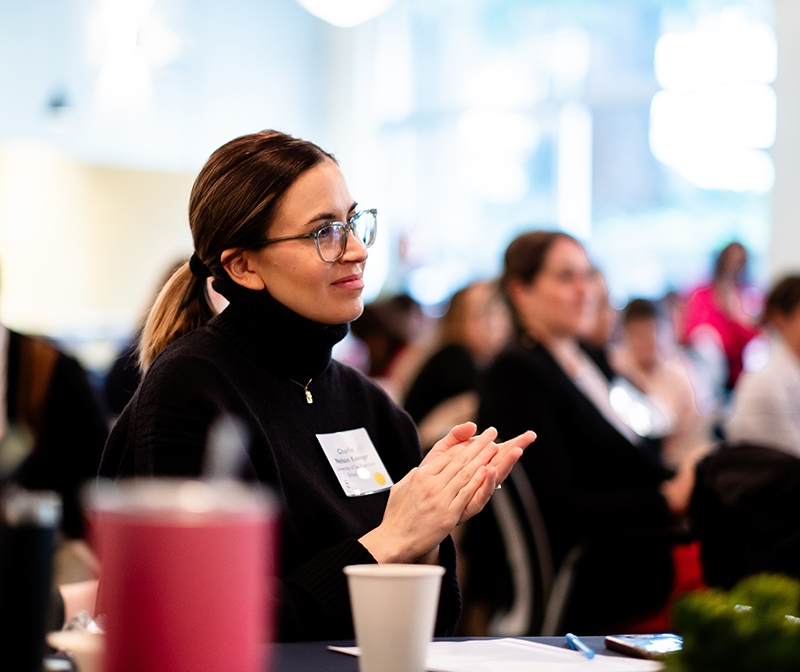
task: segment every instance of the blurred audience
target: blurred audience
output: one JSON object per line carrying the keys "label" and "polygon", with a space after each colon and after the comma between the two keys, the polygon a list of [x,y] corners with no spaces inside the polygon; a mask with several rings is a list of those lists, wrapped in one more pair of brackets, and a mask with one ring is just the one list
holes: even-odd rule
{"label": "blurred audience", "polygon": [[613,369],[632,383],[660,409],[667,421],[666,430],[661,440],[661,458],[665,465],[676,470],[686,457],[692,455],[693,451],[704,448],[710,443],[711,438],[708,418],[700,413],[696,404],[695,393],[686,359],[679,354],[672,330],[661,316],[655,303],[641,298],[635,298],[628,303],[623,311],[621,341],[611,349],[610,358]]}
{"label": "blurred audience", "polygon": [[399,402],[404,398],[411,378],[421,356],[419,341],[430,327],[430,319],[424,313],[419,303],[407,294],[397,294],[386,299],[378,300],[364,306],[364,311],[350,326],[352,335],[366,346],[368,354],[365,373],[381,386],[394,401]]}
{"label": "blurred audience", "polygon": [[4,371],[0,378],[4,408],[0,415],[0,475],[6,485],[16,485],[26,489],[54,491],[60,496],[63,508],[60,540],[54,568],[55,580],[63,582],[90,578],[95,568],[93,558],[83,540],[84,530],[80,499],[82,485],[96,476],[108,430],[105,412],[85,370],[75,358],[65,353],[47,339],[19,333],[0,326],[0,358]]}
{"label": "blurred audience", "polygon": [[[133,335],[118,355],[106,375],[104,383],[105,400],[113,421],[122,411],[135,392],[141,378],[141,372],[139,362],[139,341],[146,317],[156,297],[160,291],[178,269],[188,260],[182,257],[171,265],[159,282],[151,299]],[[209,281],[206,286],[206,293],[214,309],[218,314],[227,304],[227,300],[215,291]]]}
{"label": "blurred audience", "polygon": [[585,348],[605,352],[614,338],[619,325],[619,317],[618,312],[610,303],[607,285],[601,270],[594,268],[591,274],[591,279],[595,300],[594,317],[580,339]]}
{"label": "blurred audience", "polygon": [[691,294],[683,310],[682,321],[681,342],[690,346],[706,361],[709,370],[717,380],[718,396],[724,401],[734,386],[743,366],[742,353],[748,342],[758,334],[758,329],[754,322],[754,317],[760,310],[759,299],[754,289],[747,285],[747,251],[740,242],[732,242],[722,249],[715,260],[712,279],[709,285],[698,288]]}
{"label": "blurred audience", "polygon": [[769,353],[765,366],[761,370],[745,371],[738,380],[734,390],[732,411],[725,427],[725,437],[728,444],[747,443],[774,448],[800,457],[800,276],[792,275],[783,278],[773,286],[767,297],[764,310],[764,318],[768,331]]}
{"label": "blurred audience", "polygon": [[[502,287],[512,311],[518,337],[495,359],[480,387],[479,426],[496,426],[501,436],[514,436],[523,428],[531,428],[539,435],[535,446],[521,457],[519,464],[531,481],[542,511],[557,568],[574,546],[585,545],[585,553],[564,626],[588,634],[631,629],[635,622],[663,609],[672,587],[673,571],[670,552],[673,524],[684,515],[693,483],[693,466],[687,462],[675,476],[641,448],[641,439],[610,406],[609,363],[601,361],[599,351],[587,352],[579,343],[595,316],[597,285],[593,269],[580,243],[562,232],[533,231],[518,236],[506,250]],[[464,546],[470,557],[470,598],[496,600],[497,588],[486,581],[498,550],[476,521],[468,530]],[[492,527],[491,519],[482,513],[482,525]]]}
{"label": "blurred audience", "polygon": [[506,342],[510,334],[510,321],[507,310],[494,283],[489,281],[478,281],[470,284],[456,292],[451,298],[447,310],[438,322],[433,354],[427,358],[411,384],[403,405],[418,425],[422,447],[428,448],[445,435],[453,425],[477,419],[477,383],[479,372],[484,369]]}

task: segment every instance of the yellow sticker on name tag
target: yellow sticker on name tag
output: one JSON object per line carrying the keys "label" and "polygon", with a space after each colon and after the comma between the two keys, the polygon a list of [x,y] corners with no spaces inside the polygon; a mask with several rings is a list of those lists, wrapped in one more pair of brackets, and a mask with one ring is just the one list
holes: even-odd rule
{"label": "yellow sticker on name tag", "polygon": [[390,489],[393,483],[365,428],[357,429],[325,434],[316,434],[317,438],[345,494],[349,497],[358,497]]}

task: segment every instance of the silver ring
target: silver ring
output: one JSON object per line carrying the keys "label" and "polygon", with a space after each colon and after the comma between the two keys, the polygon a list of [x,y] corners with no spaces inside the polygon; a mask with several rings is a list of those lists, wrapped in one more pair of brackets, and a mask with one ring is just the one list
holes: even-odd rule
{"label": "silver ring", "polygon": [[496,491],[498,491],[502,489],[502,484],[497,484],[494,489]]}

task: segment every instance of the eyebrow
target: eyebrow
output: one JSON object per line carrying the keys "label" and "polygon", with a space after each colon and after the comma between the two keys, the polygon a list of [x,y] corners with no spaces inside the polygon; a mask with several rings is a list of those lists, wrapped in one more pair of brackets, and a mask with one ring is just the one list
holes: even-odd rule
{"label": "eyebrow", "polygon": [[[338,217],[336,214],[329,212],[325,213],[321,213],[313,217],[308,221],[308,225],[314,224],[318,222],[323,220],[328,221],[338,221]],[[348,209],[348,213],[356,210],[358,203],[354,201]]]}

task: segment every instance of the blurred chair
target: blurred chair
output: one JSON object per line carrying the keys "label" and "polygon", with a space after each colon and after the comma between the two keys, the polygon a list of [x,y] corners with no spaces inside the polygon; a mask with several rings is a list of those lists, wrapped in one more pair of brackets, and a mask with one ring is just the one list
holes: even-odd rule
{"label": "blurred chair", "polygon": [[569,551],[558,572],[554,575],[553,558],[547,532],[532,485],[522,469],[514,469],[504,483],[502,488],[492,496],[490,507],[499,528],[511,577],[513,600],[509,608],[494,615],[489,624],[489,634],[499,636],[554,636],[560,633],[578,565],[583,553],[582,547],[578,546]]}
{"label": "blurred chair", "polygon": [[689,507],[695,533],[700,541],[704,578],[708,584],[729,589],[742,577],[761,572],[778,572],[800,578],[800,458],[768,447],[742,443],[734,445],[721,444],[719,449],[698,464],[696,484]]}

